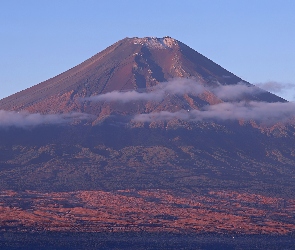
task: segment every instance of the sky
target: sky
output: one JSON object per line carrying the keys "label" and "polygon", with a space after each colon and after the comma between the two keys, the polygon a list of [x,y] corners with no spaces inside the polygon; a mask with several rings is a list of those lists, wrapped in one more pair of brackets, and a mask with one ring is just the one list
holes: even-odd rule
{"label": "sky", "polygon": [[295,0],[168,0],[152,0],[148,1],[128,0],[111,0],[107,1],[99,0],[0,0],[0,99],[51,78],[73,67],[109,46],[117,41],[126,37],[141,37],[152,36],[157,37],[170,36],[186,44],[244,80],[262,87],[290,101],[295,101],[295,14]]}

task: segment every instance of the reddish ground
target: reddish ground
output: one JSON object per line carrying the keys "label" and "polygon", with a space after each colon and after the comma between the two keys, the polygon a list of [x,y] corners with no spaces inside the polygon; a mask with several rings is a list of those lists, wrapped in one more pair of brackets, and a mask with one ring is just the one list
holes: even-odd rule
{"label": "reddish ground", "polygon": [[0,192],[0,231],[35,231],[42,230],[57,231],[108,232],[125,231],[170,232],[192,232],[199,233],[206,232],[229,233],[258,234],[277,234],[284,235],[295,231],[295,200],[269,197],[253,194],[224,191],[218,192],[209,192],[203,195],[190,195],[182,196],[163,190],[147,190],[143,191],[129,190],[119,190],[115,192],[93,191],[43,193],[28,191],[22,192],[4,191]]}

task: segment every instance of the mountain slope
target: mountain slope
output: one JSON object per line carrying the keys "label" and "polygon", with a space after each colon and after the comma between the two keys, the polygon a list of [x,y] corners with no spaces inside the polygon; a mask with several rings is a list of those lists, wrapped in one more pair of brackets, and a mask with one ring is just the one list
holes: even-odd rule
{"label": "mountain slope", "polygon": [[[192,78],[200,84],[207,86],[213,86],[217,84],[226,85],[231,85],[236,84],[242,80],[184,44],[170,37],[163,38],[126,38],[116,43],[77,66],[59,75],[39,84],[1,100],[0,103],[0,109],[9,110],[27,110],[31,112],[36,112],[44,114],[49,113],[63,113],[76,111],[81,112],[85,112],[97,115],[104,111],[104,113],[110,113],[118,108],[115,104],[107,111],[105,105],[85,101],[81,101],[81,98],[89,97],[117,90],[118,91],[145,89],[155,86],[161,82],[165,82],[173,78]],[[267,92],[263,92],[249,98],[253,100],[272,102],[283,102],[283,99]],[[200,103],[214,103],[218,102],[218,98],[212,93],[208,91],[207,95],[200,95],[193,99],[196,107]],[[140,113],[142,109],[135,112]]]}

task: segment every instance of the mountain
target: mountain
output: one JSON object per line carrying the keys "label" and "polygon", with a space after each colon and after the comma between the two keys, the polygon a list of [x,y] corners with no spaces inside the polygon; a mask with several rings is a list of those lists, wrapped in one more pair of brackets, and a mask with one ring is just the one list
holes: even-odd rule
{"label": "mountain", "polygon": [[[63,113],[73,111],[86,112],[98,115],[102,113],[104,108],[107,113],[112,111],[106,111],[106,107],[87,102],[81,102],[81,98],[88,97],[113,91],[121,91],[143,89],[152,87],[162,82],[165,82],[173,78],[194,78],[200,83],[206,85],[215,85],[218,83],[224,85],[229,85],[236,84],[242,80],[184,44],[170,37],[158,38],[148,38],[126,38],[121,40],[77,66],[59,75],[41,83],[3,99],[0,102],[0,108],[6,110],[27,110],[31,112],[50,113]],[[283,99],[267,92],[264,92],[250,98],[253,100],[272,102],[284,101]],[[211,103],[219,102],[218,98],[208,91],[207,95],[199,96],[193,100],[193,102],[202,103]]]}
{"label": "mountain", "polygon": [[283,99],[246,82],[182,43],[170,37],[158,38],[126,38],[116,43],[77,66],[59,75],[32,87],[0,100],[0,210],[0,225],[2,231],[16,230],[81,231],[135,232],[140,231],[155,232],[202,233],[206,232],[256,234],[289,234],[294,232],[295,222],[293,214],[295,205],[294,194],[295,159],[294,140],[295,130],[293,120],[294,106]]}

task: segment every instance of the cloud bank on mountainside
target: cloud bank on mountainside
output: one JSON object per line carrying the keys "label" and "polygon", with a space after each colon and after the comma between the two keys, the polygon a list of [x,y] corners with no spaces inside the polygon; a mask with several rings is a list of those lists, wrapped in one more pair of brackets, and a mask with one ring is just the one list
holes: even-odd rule
{"label": "cloud bank on mountainside", "polygon": [[192,110],[188,111],[183,109],[179,111],[175,112],[170,112],[166,111],[156,112],[145,114],[134,115],[133,121],[140,122],[167,121],[173,119],[177,119],[194,122],[202,121],[219,120],[223,121],[228,120],[253,120],[269,125],[279,122],[283,122],[283,123],[291,121],[291,118],[295,116],[295,103],[276,103],[256,102],[250,101],[252,102],[224,103],[213,105],[209,105],[200,110]]}
{"label": "cloud bank on mountainside", "polygon": [[[196,96],[209,91],[219,98],[221,103],[213,105],[206,105],[199,109],[180,110],[175,112],[164,111],[141,114],[136,114],[132,117],[132,121],[141,122],[166,121],[173,119],[177,119],[194,122],[203,121],[218,120],[222,121],[227,120],[253,120],[267,124],[273,124],[279,122],[290,122],[295,116],[295,104],[292,102],[279,102],[273,103],[254,101],[236,101],[254,95],[265,92],[265,91],[253,85],[241,82],[234,85],[222,85],[216,81],[215,86],[204,86],[203,84],[192,79],[182,78],[174,79],[168,82],[161,83],[153,87],[145,89],[141,92],[133,90],[124,92],[115,91],[82,99],[85,100],[99,102],[112,102],[125,103],[137,101],[147,101],[160,102],[170,95],[181,96],[185,94],[195,95]],[[19,112],[0,110],[0,128],[9,126],[22,127],[36,126],[44,124],[64,124],[79,120],[88,120],[93,118],[93,115],[79,113],[57,114],[49,114],[31,113],[24,111]],[[280,89],[280,85],[274,83],[271,87]]]}
{"label": "cloud bank on mountainside", "polygon": [[181,78],[177,78],[170,81],[161,83],[153,87],[146,89],[146,92],[139,92],[134,90],[122,92],[118,91],[114,91],[86,98],[84,100],[100,102],[100,101],[111,102],[120,102],[124,103],[136,101],[160,101],[164,99],[168,95],[180,95],[187,94],[198,95],[206,91],[213,92],[217,97],[221,99],[232,100],[240,97],[244,95],[249,95],[264,91],[254,86],[245,84],[246,83],[241,82],[235,85],[219,85],[212,87],[205,87],[202,83],[192,80],[194,79]]}
{"label": "cloud bank on mountainside", "polygon": [[85,98],[85,100],[94,101],[116,102],[120,102],[124,103],[136,101],[160,101],[164,99],[168,95],[172,94],[179,95],[189,93],[197,95],[205,91],[204,86],[198,84],[190,79],[176,79],[169,82],[161,83],[153,87],[146,89],[146,92],[140,92],[133,90],[124,92],[114,91],[103,94],[98,95]]}
{"label": "cloud bank on mountainside", "polygon": [[76,120],[86,120],[91,118],[91,116],[87,114],[78,113],[58,114],[48,114],[44,115],[39,113],[30,113],[26,111],[16,112],[17,111],[12,111],[0,110],[0,128],[3,127],[8,127],[12,126],[17,127],[25,127],[36,126],[44,124],[61,124],[70,123]]}
{"label": "cloud bank on mountainside", "polygon": [[191,79],[179,78],[181,79],[174,79],[168,82],[161,83],[152,88],[147,89],[148,92],[141,93],[134,90],[123,92],[115,91],[87,98],[87,100],[95,101],[116,102],[120,102],[124,103],[136,101],[155,101],[159,102],[169,95],[177,95],[190,94],[197,95],[209,90],[222,101],[234,101],[232,102],[224,102],[214,105],[208,105],[199,110],[193,109],[189,110],[180,110],[176,112],[163,111],[144,114],[138,114],[133,117],[132,121],[142,122],[165,121],[173,119],[178,119],[187,121],[222,120],[255,120],[267,124],[271,124],[279,122],[288,122],[295,114],[295,104],[291,102],[281,103],[283,102],[272,103],[253,101],[243,101],[237,102],[236,100],[245,96],[253,95],[265,92],[265,91],[255,86],[241,82],[234,85],[222,85],[217,82],[216,86],[206,87],[200,83]]}

